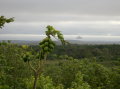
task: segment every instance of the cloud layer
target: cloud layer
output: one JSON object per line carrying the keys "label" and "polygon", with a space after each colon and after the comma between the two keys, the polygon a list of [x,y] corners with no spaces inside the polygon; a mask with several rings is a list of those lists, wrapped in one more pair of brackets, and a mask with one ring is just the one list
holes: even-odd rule
{"label": "cloud layer", "polygon": [[6,39],[6,36],[3,34],[28,34],[39,35],[43,34],[47,25],[52,25],[57,29],[63,32],[63,34],[68,35],[99,35],[104,36],[102,35],[108,36],[106,35],[119,36],[120,34],[120,4],[120,0],[0,0],[0,15],[3,15],[7,17],[15,17],[15,22],[5,25],[6,26],[2,29],[4,30],[0,30],[0,34],[4,35],[3,39]]}

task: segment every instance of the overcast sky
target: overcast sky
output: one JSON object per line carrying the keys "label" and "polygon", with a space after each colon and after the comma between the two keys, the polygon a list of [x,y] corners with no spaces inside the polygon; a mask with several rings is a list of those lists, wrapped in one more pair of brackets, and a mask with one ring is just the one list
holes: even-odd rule
{"label": "overcast sky", "polygon": [[[12,23],[4,25],[6,26],[1,30],[0,28],[0,40],[3,39],[11,39],[15,40],[22,39],[26,40],[29,39],[33,40],[35,39],[39,39],[39,35],[43,34],[47,25],[51,25],[55,27],[58,30],[62,31],[65,36],[66,34],[66,38],[73,38],[72,34],[73,35],[78,35],[82,36],[83,39],[87,37],[87,38],[91,37],[91,39],[97,40],[99,36],[100,40],[104,40],[102,37],[106,37],[107,39],[105,40],[108,40],[111,38],[118,41],[118,38],[120,38],[120,0],[0,0],[0,15],[3,15],[9,18],[10,17],[15,17],[15,21]],[[70,35],[69,37],[67,36]]]}

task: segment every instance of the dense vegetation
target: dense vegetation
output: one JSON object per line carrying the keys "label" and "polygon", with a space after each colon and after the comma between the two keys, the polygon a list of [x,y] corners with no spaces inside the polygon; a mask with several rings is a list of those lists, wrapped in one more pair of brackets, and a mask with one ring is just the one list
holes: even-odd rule
{"label": "dense vegetation", "polygon": [[[49,59],[56,59],[57,56],[57,59],[61,59],[69,57],[72,57],[78,59],[89,58],[87,59],[92,58],[96,58],[98,62],[99,61],[102,61],[100,62],[105,61],[116,60],[120,60],[120,50],[119,52],[120,48],[120,45],[115,44],[111,45],[82,45],[71,44],[67,45],[63,47],[61,45],[57,45],[55,49],[52,53],[53,54],[49,55]],[[37,45],[35,46],[36,45],[32,46],[30,47],[33,47],[37,52],[38,47]]]}
{"label": "dense vegetation", "polygon": [[[120,45],[68,45],[63,47],[59,45],[60,46],[56,46],[56,48],[52,54],[50,54],[48,59],[46,62],[41,75],[39,75],[39,78],[37,84],[37,89],[120,89],[120,54]],[[32,54],[35,54],[39,51],[38,46],[30,46],[26,49],[24,49],[24,46],[22,46],[8,42],[1,42],[0,45],[0,89],[32,89],[34,79],[34,75],[32,70],[30,68],[27,63],[24,62],[22,57],[24,53],[28,52],[32,52]]]}

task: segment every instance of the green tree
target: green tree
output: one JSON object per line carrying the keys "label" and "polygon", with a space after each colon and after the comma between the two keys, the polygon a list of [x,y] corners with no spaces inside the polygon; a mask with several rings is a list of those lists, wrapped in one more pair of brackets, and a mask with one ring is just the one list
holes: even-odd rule
{"label": "green tree", "polygon": [[[60,84],[56,86],[54,84],[52,80],[49,76],[45,76],[42,74],[41,74],[38,80],[36,88],[39,89],[64,89],[63,85],[61,84]],[[31,78],[24,80],[26,81],[27,89],[31,89],[32,87],[32,83],[34,80],[34,78],[32,76]]]}
{"label": "green tree", "polygon": [[91,89],[89,84],[83,81],[83,74],[80,72],[78,72],[75,77],[74,83],[73,81],[72,84],[72,88],[69,89]]}
{"label": "green tree", "polygon": [[34,54],[35,55],[31,54],[33,53],[27,52],[26,53],[23,57],[24,61],[28,63],[31,69],[33,70],[34,74],[34,82],[33,89],[36,89],[37,79],[38,81],[38,76],[42,73],[44,66],[45,65],[48,54],[52,52],[55,47],[55,44],[53,40],[52,41],[52,37],[61,41],[61,42],[64,46],[67,42],[64,40],[63,34],[59,31],[55,29],[51,26],[48,25],[46,28],[47,28],[47,31],[45,31],[46,35],[46,37],[39,43],[40,49],[40,50],[36,55]]}
{"label": "green tree", "polygon": [[7,23],[13,22],[15,20],[12,18],[8,18],[8,19],[3,16],[0,16],[0,28],[4,27],[4,24]]}
{"label": "green tree", "polygon": [[[24,81],[23,79],[30,76],[31,72],[30,73],[29,68],[28,66],[24,64],[23,59],[22,61],[21,56],[23,52],[23,51],[20,46],[16,45],[17,44],[13,44],[6,42],[1,42],[0,45],[0,89],[7,89],[8,86],[8,89],[26,89],[25,86]],[[27,68],[26,69],[26,70],[23,69]]]}

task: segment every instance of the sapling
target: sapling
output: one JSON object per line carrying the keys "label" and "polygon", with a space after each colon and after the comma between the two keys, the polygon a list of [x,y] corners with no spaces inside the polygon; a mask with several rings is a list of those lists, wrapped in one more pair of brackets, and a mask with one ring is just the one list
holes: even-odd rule
{"label": "sapling", "polygon": [[[60,41],[62,44],[63,45],[67,44],[68,42],[64,40],[63,34],[59,31],[54,28],[52,28],[54,27],[49,25],[46,27],[47,29],[45,32],[46,36],[39,44],[40,51],[39,49],[39,51],[36,55],[29,52],[26,52],[23,57],[24,62],[28,63],[28,64],[34,73],[34,80],[33,89],[36,89],[37,85],[36,86],[38,78],[41,74],[44,68],[48,54],[50,54],[54,49],[56,44],[55,43],[53,40],[53,38],[60,40]],[[24,46],[24,48],[28,48],[26,47]]]}

